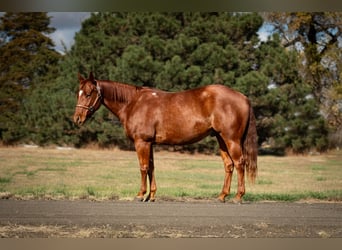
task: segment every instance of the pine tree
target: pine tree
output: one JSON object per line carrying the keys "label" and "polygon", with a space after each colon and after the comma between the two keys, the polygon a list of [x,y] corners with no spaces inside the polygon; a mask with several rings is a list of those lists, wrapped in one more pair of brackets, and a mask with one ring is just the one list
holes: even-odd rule
{"label": "pine tree", "polygon": [[0,30],[3,40],[0,47],[0,108],[0,140],[7,143],[17,140],[22,134],[18,120],[22,118],[19,115],[21,106],[31,89],[40,85],[44,84],[38,81],[49,72],[50,68],[57,63],[60,57],[58,53],[53,50],[53,41],[46,35],[54,31],[53,27],[49,27],[50,19],[46,13],[34,12],[36,13],[5,13],[0,19]]}

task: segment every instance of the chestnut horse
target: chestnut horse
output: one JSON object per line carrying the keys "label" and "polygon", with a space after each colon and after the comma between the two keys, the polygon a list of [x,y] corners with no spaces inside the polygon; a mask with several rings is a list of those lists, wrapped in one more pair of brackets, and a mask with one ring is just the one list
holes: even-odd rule
{"label": "chestnut horse", "polygon": [[257,170],[257,138],[255,117],[249,100],[242,94],[222,85],[210,85],[180,92],[172,93],[146,87],[141,87],[105,80],[96,80],[91,72],[87,80],[78,73],[78,77],[80,82],[77,103],[74,115],[74,123],[81,125],[98,110],[102,104],[118,117],[125,130],[127,137],[134,142],[140,166],[141,178],[141,186],[136,198],[142,202],[147,191],[147,175],[150,183],[150,191],[144,201],[154,201],[157,188],[154,173],[153,144],[183,145],[196,142],[209,135],[214,135],[218,140],[220,151],[224,164],[225,175],[223,189],[218,199],[223,202],[230,191],[233,169],[236,168],[238,181],[237,193],[234,199],[235,202],[240,202],[245,190],[244,172],[246,168],[250,180],[254,182]]}

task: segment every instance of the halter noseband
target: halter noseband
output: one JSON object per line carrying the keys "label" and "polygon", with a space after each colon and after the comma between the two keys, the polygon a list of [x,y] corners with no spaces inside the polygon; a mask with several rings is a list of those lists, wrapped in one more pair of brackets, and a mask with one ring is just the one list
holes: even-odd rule
{"label": "halter noseband", "polygon": [[83,108],[83,109],[87,109],[90,113],[90,114],[94,113],[96,104],[99,102],[97,101],[102,101],[101,89],[100,88],[98,84],[96,85],[97,95],[97,96],[93,104],[88,107],[89,106],[81,105],[77,104],[76,107]]}

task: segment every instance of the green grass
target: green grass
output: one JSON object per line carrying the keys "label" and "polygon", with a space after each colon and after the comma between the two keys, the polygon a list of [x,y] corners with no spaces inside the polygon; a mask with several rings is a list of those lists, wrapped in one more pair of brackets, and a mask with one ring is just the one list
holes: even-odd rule
{"label": "green grass", "polygon": [[96,188],[88,186],[89,187],[86,187],[87,194],[91,196],[96,196]]}
{"label": "green grass", "polygon": [[263,201],[267,200],[274,201],[286,201],[291,202],[303,200],[308,200],[315,199],[319,200],[336,201],[342,201],[342,191],[340,190],[328,190],[330,191],[318,192],[310,192],[312,191],[301,192],[290,194],[280,194],[282,193],[276,194],[266,194],[268,193],[262,194],[247,194],[244,196],[244,200],[249,201]]}
{"label": "green grass", "polygon": [[[136,153],[116,150],[84,150],[30,149],[18,147],[19,148],[0,148],[0,197],[16,197],[70,199],[125,199],[132,200],[138,192],[140,185],[140,174]],[[246,183],[246,194],[243,200],[250,201],[272,200],[277,201],[319,200],[342,201],[342,158],[340,153],[336,151],[325,155],[315,156],[290,156],[286,157],[260,156],[258,162],[259,169],[257,179],[255,184]],[[218,155],[191,155],[161,151],[163,152],[155,152],[156,179],[158,189],[156,199],[215,199],[221,191],[224,177],[223,163]],[[237,187],[236,172],[234,172],[230,198],[234,196]]]}
{"label": "green grass", "polygon": [[318,176],[317,178],[316,176],[316,180],[319,181],[325,181],[328,179],[325,177]]}
{"label": "green grass", "polygon": [[0,177],[0,184],[6,184],[11,182],[11,177]]}
{"label": "green grass", "polygon": [[270,180],[263,179],[259,179],[258,181],[257,179],[257,184],[260,185],[270,185],[274,183]]}
{"label": "green grass", "polygon": [[316,165],[312,166],[311,170],[312,168],[312,171],[322,171],[326,170],[326,167],[321,165]]}

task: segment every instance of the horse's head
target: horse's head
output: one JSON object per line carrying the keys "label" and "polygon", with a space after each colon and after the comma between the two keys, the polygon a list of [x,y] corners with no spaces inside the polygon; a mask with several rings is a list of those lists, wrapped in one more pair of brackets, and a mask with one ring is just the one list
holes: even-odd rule
{"label": "horse's head", "polygon": [[97,82],[94,78],[93,74],[91,72],[88,79],[83,78],[78,72],[78,78],[80,83],[79,88],[77,99],[77,104],[75,110],[74,117],[74,121],[77,125],[81,125],[97,110],[98,110],[101,105],[102,100],[101,91]]}

